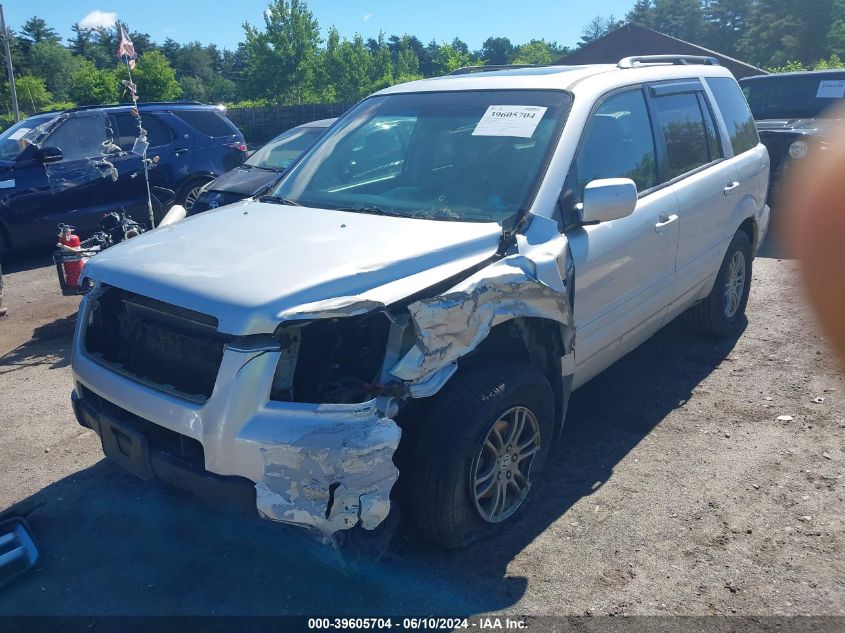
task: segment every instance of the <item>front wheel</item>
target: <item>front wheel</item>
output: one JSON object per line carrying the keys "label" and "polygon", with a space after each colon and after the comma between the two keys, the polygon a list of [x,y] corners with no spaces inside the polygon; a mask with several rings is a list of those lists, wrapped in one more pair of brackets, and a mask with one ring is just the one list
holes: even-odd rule
{"label": "front wheel", "polygon": [[459,547],[494,532],[498,528],[514,521],[524,508],[530,493],[536,485],[549,450],[554,426],[554,396],[548,380],[533,366],[522,363],[494,363],[457,375],[438,397],[426,420],[422,421],[417,442],[410,505],[416,523],[427,537],[449,548]]}
{"label": "front wheel", "polygon": [[752,247],[749,238],[743,231],[738,231],[732,239],[716,279],[713,289],[706,299],[689,310],[688,315],[688,324],[697,332],[708,335],[722,337],[729,336],[737,332],[741,327],[749,295],[752,275]]}
{"label": "front wheel", "polygon": [[206,179],[204,180],[194,181],[185,186],[180,192],[176,200],[178,204],[180,204],[185,208],[188,215],[189,215],[201,192],[204,186],[209,183],[212,179]]}

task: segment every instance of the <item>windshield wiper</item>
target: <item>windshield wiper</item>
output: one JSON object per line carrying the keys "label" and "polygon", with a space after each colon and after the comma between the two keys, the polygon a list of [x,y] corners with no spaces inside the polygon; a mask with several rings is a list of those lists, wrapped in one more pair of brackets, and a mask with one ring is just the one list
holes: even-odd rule
{"label": "windshield wiper", "polygon": [[375,205],[368,204],[364,205],[345,207],[337,207],[336,210],[350,212],[365,213],[375,215],[394,217],[400,217],[413,218],[414,216],[399,212],[387,211]]}
{"label": "windshield wiper", "polygon": [[270,195],[264,195],[258,197],[258,201],[293,206],[300,206],[304,206],[298,202],[285,197]]}

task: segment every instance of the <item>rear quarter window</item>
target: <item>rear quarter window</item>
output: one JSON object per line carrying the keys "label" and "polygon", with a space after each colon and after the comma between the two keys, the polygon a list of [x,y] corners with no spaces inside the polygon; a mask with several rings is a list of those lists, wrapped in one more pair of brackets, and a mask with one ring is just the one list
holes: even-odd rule
{"label": "rear quarter window", "polygon": [[711,77],[706,80],[724,120],[735,155],[742,153],[756,146],[759,141],[757,132],[752,115],[742,91],[734,79],[727,77]]}
{"label": "rear quarter window", "polygon": [[238,133],[235,127],[227,120],[223,114],[215,110],[208,110],[183,110],[173,111],[174,116],[175,115],[200,132],[211,137],[217,137],[232,136]]}

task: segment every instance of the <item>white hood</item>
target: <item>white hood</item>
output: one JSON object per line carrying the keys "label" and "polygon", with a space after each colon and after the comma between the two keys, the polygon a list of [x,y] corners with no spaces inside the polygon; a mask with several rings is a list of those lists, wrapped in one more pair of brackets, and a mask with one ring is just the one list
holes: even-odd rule
{"label": "white hood", "polygon": [[346,307],[392,303],[473,266],[496,253],[502,228],[496,223],[466,223],[402,218],[246,201],[196,216],[126,241],[94,257],[85,267],[84,275],[107,284],[216,317],[221,332],[238,335],[272,332],[281,321]]}

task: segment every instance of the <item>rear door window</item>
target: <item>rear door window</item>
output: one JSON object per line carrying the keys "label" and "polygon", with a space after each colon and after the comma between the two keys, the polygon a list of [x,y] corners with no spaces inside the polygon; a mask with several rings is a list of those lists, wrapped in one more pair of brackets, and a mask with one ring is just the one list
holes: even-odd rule
{"label": "rear door window", "polygon": [[755,147],[759,141],[757,132],[751,112],[744,96],[736,81],[728,77],[712,77],[706,79],[727,128],[735,156]]}
{"label": "rear door window", "polygon": [[237,132],[224,116],[216,110],[206,109],[208,110],[173,110],[174,114],[194,128],[207,136],[214,137],[232,136]]}
{"label": "rear door window", "polygon": [[[118,113],[113,116],[115,127],[116,144],[120,146],[122,150],[127,151],[131,150],[138,135],[138,119],[127,113]],[[147,131],[149,144],[151,148],[167,145],[174,139],[173,134],[169,127],[154,115],[142,113],[141,118],[143,128]]]}
{"label": "rear door window", "polygon": [[700,101],[696,92],[685,92],[654,97],[653,101],[656,119],[665,140],[667,156],[665,180],[670,180],[707,164],[717,157],[711,158],[711,152],[708,140],[708,133]]}

